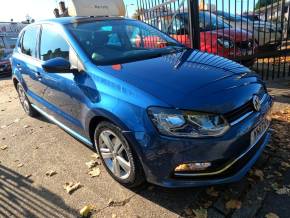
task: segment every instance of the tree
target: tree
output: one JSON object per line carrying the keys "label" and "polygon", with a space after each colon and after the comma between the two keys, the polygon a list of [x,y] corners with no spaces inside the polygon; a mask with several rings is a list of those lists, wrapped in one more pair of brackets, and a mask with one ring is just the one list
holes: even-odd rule
{"label": "tree", "polygon": [[276,0],[258,0],[255,6],[255,10],[259,10],[258,9],[272,4],[278,1]]}

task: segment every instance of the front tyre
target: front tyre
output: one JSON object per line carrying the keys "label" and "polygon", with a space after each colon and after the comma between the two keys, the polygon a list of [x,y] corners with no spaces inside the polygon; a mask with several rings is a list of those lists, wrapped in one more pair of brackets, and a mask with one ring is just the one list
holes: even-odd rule
{"label": "front tyre", "polygon": [[117,181],[123,185],[127,187],[132,188],[141,185],[144,181],[144,176],[142,168],[137,156],[130,146],[128,142],[122,133],[121,129],[115,125],[109,122],[101,122],[96,128],[94,136],[95,144],[100,155],[102,161],[106,169],[111,176]]}
{"label": "front tyre", "polygon": [[29,101],[24,90],[24,89],[20,83],[17,83],[17,90],[20,102],[26,114],[32,117],[36,117],[38,114],[38,112],[32,107],[30,102]]}

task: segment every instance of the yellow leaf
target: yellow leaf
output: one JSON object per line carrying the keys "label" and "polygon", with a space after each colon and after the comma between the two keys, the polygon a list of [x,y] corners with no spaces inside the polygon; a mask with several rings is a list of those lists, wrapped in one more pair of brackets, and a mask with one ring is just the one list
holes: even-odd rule
{"label": "yellow leaf", "polygon": [[20,163],[16,166],[19,168],[25,165],[22,163]]}
{"label": "yellow leaf", "polygon": [[49,177],[51,177],[56,174],[57,174],[57,172],[53,170],[50,170],[46,172],[45,175]]}
{"label": "yellow leaf", "polygon": [[86,162],[87,167],[90,169],[98,165],[98,162],[95,160],[91,160],[88,162]]}
{"label": "yellow leaf", "polygon": [[253,175],[257,177],[262,181],[264,180],[264,175],[263,171],[262,171],[258,169],[254,169],[252,172]]}
{"label": "yellow leaf", "polygon": [[208,217],[207,214],[207,210],[203,208],[198,208],[200,209],[193,210],[194,215],[195,213],[195,218],[207,218]]}
{"label": "yellow leaf", "polygon": [[98,177],[99,176],[101,172],[99,168],[93,168],[92,170],[87,173],[92,177]]}
{"label": "yellow leaf", "polygon": [[73,192],[81,187],[80,182],[74,183],[75,182],[70,182],[69,183],[65,183],[65,185],[63,187],[66,191],[68,194],[74,193]]}
{"label": "yellow leaf", "polygon": [[215,191],[214,187],[209,187],[211,188],[206,189],[206,193],[211,196],[214,197],[218,197],[219,193],[216,191]]}
{"label": "yellow leaf", "polygon": [[84,206],[80,211],[80,215],[83,217],[87,217],[90,213],[92,209],[90,206]]}
{"label": "yellow leaf", "polygon": [[279,218],[279,216],[277,214],[273,213],[269,213],[265,215],[265,218]]}
{"label": "yellow leaf", "polygon": [[229,209],[240,209],[242,204],[241,201],[235,200],[233,199],[229,201],[226,203],[226,208]]}
{"label": "yellow leaf", "polygon": [[5,150],[9,147],[6,145],[4,145],[0,147],[1,150]]}
{"label": "yellow leaf", "polygon": [[99,159],[100,158],[99,154],[95,153],[92,155],[91,156],[92,158]]}

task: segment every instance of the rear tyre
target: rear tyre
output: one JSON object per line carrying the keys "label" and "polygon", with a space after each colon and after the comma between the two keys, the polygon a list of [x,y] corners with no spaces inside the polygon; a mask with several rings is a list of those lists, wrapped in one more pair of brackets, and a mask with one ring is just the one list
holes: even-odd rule
{"label": "rear tyre", "polygon": [[124,137],[120,128],[113,124],[109,122],[104,121],[99,124],[96,129],[94,136],[95,144],[100,155],[102,161],[108,173],[117,181],[123,185],[129,188],[140,186],[145,181],[144,176],[143,170],[141,166],[140,162],[136,154],[129,144],[125,137]]}
{"label": "rear tyre", "polygon": [[31,106],[31,104],[28,99],[24,90],[24,89],[20,83],[17,83],[17,90],[20,102],[26,114],[32,117],[34,117],[38,116],[38,112]]}

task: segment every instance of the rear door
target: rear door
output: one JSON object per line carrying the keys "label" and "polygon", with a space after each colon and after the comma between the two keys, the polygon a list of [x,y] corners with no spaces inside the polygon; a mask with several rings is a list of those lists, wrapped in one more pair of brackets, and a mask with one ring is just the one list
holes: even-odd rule
{"label": "rear door", "polygon": [[28,27],[23,33],[18,46],[17,51],[13,56],[13,64],[15,68],[16,66],[16,71],[20,72],[21,76],[23,79],[23,85],[31,101],[34,103],[38,102],[41,98],[44,86],[40,83],[41,77],[37,69],[41,64],[38,58],[38,39],[39,35],[40,25],[34,25]]}

